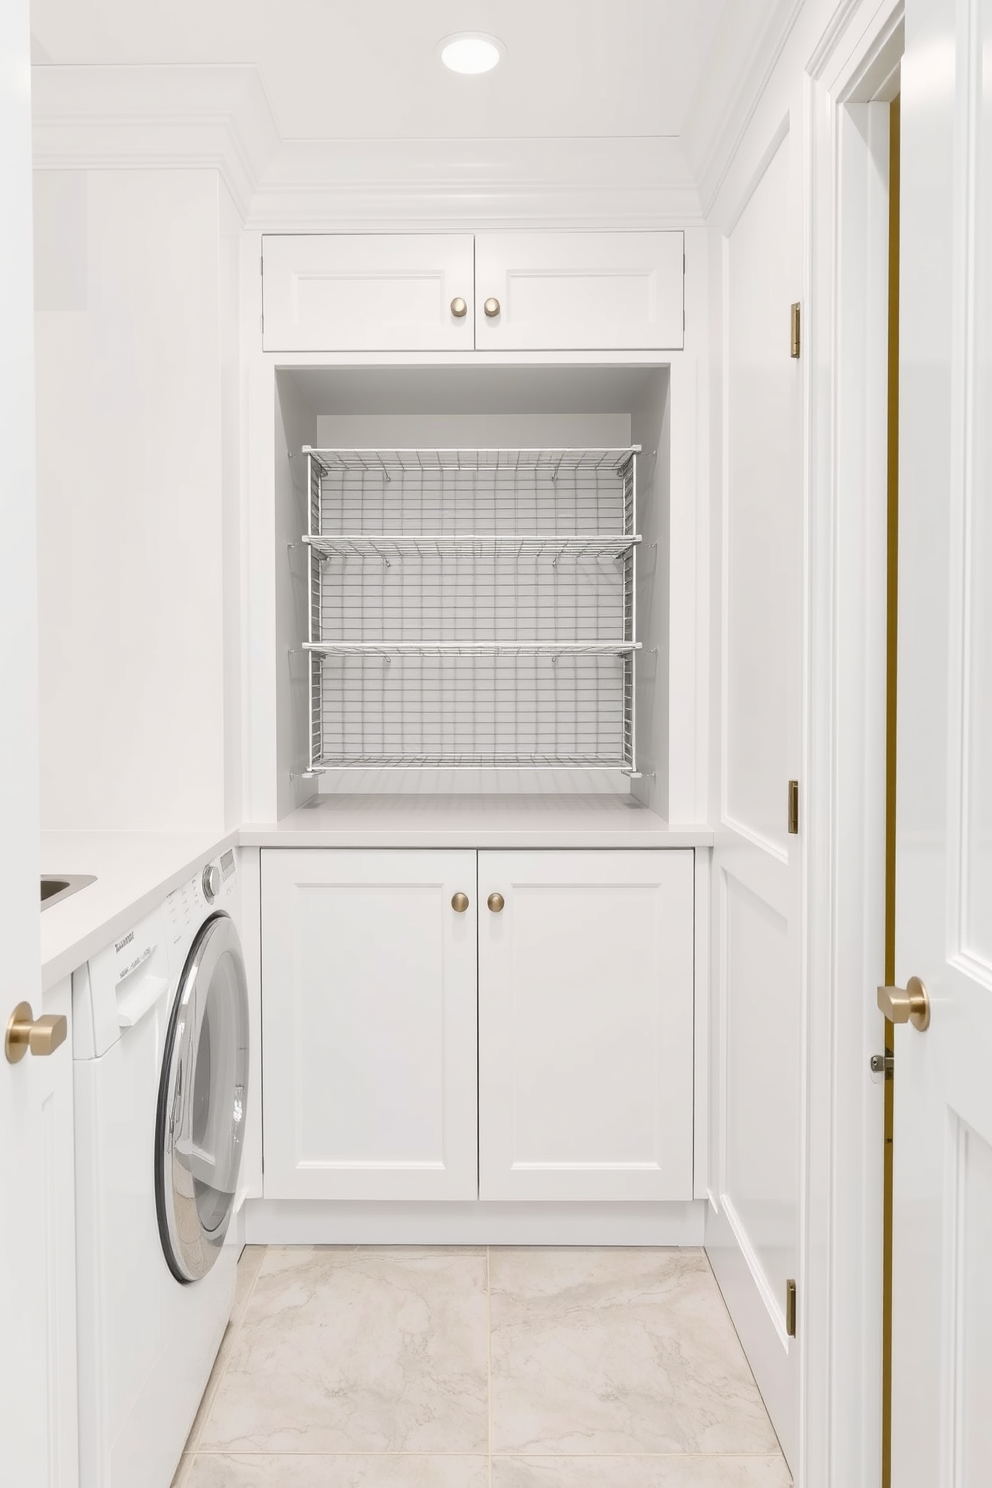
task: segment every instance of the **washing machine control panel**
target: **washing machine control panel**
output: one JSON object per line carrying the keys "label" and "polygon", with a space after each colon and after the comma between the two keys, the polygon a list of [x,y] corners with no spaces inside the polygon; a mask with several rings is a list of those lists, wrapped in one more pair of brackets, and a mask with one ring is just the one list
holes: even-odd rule
{"label": "washing machine control panel", "polygon": [[222,908],[234,894],[236,887],[236,858],[233,850],[228,850],[219,857],[205,864],[168,896],[165,906],[165,914],[170,940],[176,955],[183,954],[193,935],[211,908]]}

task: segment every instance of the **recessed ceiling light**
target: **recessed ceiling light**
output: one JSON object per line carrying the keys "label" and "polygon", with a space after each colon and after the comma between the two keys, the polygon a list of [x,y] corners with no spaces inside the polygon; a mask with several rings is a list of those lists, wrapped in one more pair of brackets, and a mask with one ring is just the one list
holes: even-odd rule
{"label": "recessed ceiling light", "polygon": [[445,37],[437,46],[442,63],[450,69],[463,74],[478,74],[490,71],[498,64],[505,52],[505,47],[498,39],[487,34],[465,32]]}

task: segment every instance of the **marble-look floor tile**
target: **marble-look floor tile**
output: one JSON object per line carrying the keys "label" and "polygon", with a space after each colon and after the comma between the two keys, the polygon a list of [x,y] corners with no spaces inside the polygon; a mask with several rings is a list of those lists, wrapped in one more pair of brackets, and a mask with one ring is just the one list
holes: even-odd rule
{"label": "marble-look floor tile", "polygon": [[184,1488],[489,1488],[488,1457],[405,1456],[332,1456],[291,1454],[206,1454],[197,1456]]}
{"label": "marble-look floor tile", "polygon": [[229,1360],[198,1442],[199,1451],[334,1453],[444,1453],[469,1455],[488,1451],[487,1262],[484,1249],[337,1247],[267,1248],[241,1325],[234,1334]]}
{"label": "marble-look floor tile", "polygon": [[172,1481],[171,1488],[186,1488],[188,1480],[187,1474],[193,1459],[189,1453],[184,1452],[178,1465]]}
{"label": "marble-look floor tile", "polygon": [[494,1458],[492,1488],[791,1488],[792,1479],[783,1458],[779,1456],[719,1456]]}
{"label": "marble-look floor tile", "polygon": [[266,1252],[266,1246],[250,1245],[243,1248],[237,1265],[235,1294],[230,1321],[232,1326],[237,1326],[242,1319]]}
{"label": "marble-look floor tile", "polygon": [[[265,1246],[246,1246],[242,1251],[237,1267],[235,1295],[230,1320],[224,1334],[186,1443],[186,1453],[194,1452],[202,1433],[202,1428],[209,1414],[217,1387],[226,1369],[234,1336],[249,1301],[265,1251]],[[175,1482],[171,1488],[180,1488]]]}
{"label": "marble-look floor tile", "polygon": [[492,1249],[491,1257],[493,1452],[502,1454],[566,1456],[572,1454],[775,1454],[778,1444],[718,1288],[702,1251],[687,1249],[534,1249]]}

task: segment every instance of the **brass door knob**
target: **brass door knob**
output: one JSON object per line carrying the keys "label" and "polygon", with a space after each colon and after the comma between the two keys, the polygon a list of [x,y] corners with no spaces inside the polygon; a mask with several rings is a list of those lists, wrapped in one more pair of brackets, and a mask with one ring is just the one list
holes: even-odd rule
{"label": "brass door knob", "polygon": [[5,1038],[5,1051],[8,1062],[18,1063],[30,1049],[32,1055],[44,1057],[52,1054],[67,1038],[67,1018],[62,1015],[46,1015],[34,1020],[30,1003],[22,1002],[15,1008],[8,1021]]}
{"label": "brass door knob", "polygon": [[463,913],[469,908],[469,898],[462,892],[456,892],[451,899],[451,907],[458,913]]}
{"label": "brass door knob", "polygon": [[467,303],[464,298],[456,297],[451,302],[450,306],[451,314],[456,318],[463,318],[467,313]]}
{"label": "brass door knob", "polygon": [[484,303],[484,312],[487,317],[494,318],[500,314],[500,302],[495,298],[487,298]]}
{"label": "brass door knob", "polygon": [[504,907],[505,901],[502,895],[497,892],[490,894],[487,900],[487,904],[490,911],[494,913],[498,913],[502,911]]}
{"label": "brass door knob", "polygon": [[930,1024],[930,1000],[924,983],[915,976],[909,978],[905,989],[888,986],[879,986],[877,990],[878,1008],[894,1023],[910,1023],[920,1032],[926,1031]]}

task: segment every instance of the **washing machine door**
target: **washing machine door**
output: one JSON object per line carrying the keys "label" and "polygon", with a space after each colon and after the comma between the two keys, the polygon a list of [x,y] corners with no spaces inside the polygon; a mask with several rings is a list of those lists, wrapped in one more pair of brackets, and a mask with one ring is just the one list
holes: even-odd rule
{"label": "washing machine door", "polygon": [[217,1259],[233,1213],[243,1140],[248,1074],[248,1000],[244,962],[238,935],[230,916],[220,912],[204,923],[190,949],[172,1010],[163,1059],[156,1132],[156,1200],[160,1234],[167,1263],[178,1280],[191,1283],[206,1274]]}

